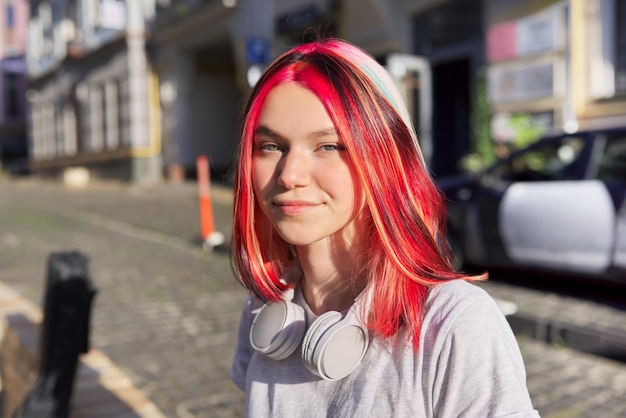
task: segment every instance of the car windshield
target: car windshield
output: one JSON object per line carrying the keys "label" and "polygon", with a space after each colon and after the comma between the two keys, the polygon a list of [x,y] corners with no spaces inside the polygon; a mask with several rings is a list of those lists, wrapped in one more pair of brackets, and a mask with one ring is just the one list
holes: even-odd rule
{"label": "car windshield", "polygon": [[578,160],[584,147],[584,141],[581,137],[569,136],[544,142],[528,149],[507,161],[495,167],[491,174],[497,179],[504,181],[545,181],[566,180],[574,178]]}

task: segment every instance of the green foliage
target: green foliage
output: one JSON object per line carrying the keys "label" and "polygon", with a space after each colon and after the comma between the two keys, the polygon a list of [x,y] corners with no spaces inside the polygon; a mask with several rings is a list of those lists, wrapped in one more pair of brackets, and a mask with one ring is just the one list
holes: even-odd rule
{"label": "green foliage", "polygon": [[524,113],[518,113],[512,115],[509,122],[514,134],[513,144],[515,148],[520,149],[525,147],[537,141],[545,131],[544,127],[535,123],[531,115]]}
{"label": "green foliage", "polygon": [[[471,152],[460,160],[459,165],[463,171],[478,172],[494,163],[497,158],[496,147],[491,134],[491,108],[488,98],[486,75],[486,70],[483,68],[476,73],[473,89],[473,100],[471,114]],[[545,131],[544,127],[536,123],[532,116],[527,113],[517,113],[512,115],[509,121],[514,138],[511,144],[513,148],[520,149],[525,147],[538,140]]]}
{"label": "green foliage", "polygon": [[494,148],[494,143],[491,134],[490,115],[491,111],[488,99],[485,69],[481,69],[477,73],[474,81],[472,106],[471,115],[471,153],[462,158],[459,164],[462,170],[470,172],[477,172],[492,164],[496,159]]}

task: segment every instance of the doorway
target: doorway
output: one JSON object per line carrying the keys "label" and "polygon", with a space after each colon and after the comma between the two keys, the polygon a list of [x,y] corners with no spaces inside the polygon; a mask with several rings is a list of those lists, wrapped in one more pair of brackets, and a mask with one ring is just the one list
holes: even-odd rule
{"label": "doorway", "polygon": [[471,128],[470,121],[470,62],[468,57],[434,65],[432,69],[433,81],[433,136],[435,143],[432,161],[432,168],[437,178],[458,173],[458,163],[461,157],[468,153],[470,149]]}

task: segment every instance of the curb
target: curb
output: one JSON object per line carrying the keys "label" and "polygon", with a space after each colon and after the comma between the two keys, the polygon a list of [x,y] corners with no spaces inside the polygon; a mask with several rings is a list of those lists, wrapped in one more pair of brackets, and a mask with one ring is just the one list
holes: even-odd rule
{"label": "curb", "polygon": [[[10,417],[28,394],[37,376],[39,331],[43,316],[39,307],[22,297],[8,286],[0,283],[0,318],[1,374],[0,389],[2,394],[1,417]],[[71,414],[73,418],[84,418],[96,416],[115,416],[165,418],[155,405],[133,384],[130,378],[99,350],[93,348],[81,356],[75,379],[71,403]]]}
{"label": "curb", "polygon": [[626,363],[626,312],[621,308],[571,296],[514,287],[505,283],[495,282],[487,282],[483,287],[500,305],[515,335],[545,343],[557,348],[565,347],[578,351]]}
{"label": "curb", "polygon": [[559,347],[566,347],[579,351],[619,361],[626,361],[626,335],[620,330],[600,329],[564,323],[546,318],[542,318],[527,312],[517,312],[506,317],[515,335],[526,337]]}

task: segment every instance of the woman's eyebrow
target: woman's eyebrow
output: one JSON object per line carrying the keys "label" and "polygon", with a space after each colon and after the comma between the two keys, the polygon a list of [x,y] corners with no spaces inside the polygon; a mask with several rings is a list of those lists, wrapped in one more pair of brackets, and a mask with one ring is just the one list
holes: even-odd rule
{"label": "woman's eyebrow", "polygon": [[282,136],[269,128],[263,125],[259,125],[255,130],[254,134],[257,135],[261,135],[271,137],[271,138],[282,139]]}
{"label": "woman's eyebrow", "polygon": [[[276,140],[285,139],[282,135],[263,125],[259,125],[255,130],[255,135],[259,135],[268,137]],[[318,138],[330,136],[338,136],[337,130],[333,127],[322,129],[308,133],[308,137],[313,138]]]}
{"label": "woman's eyebrow", "polygon": [[334,136],[338,136],[337,130],[333,127],[332,128],[324,129],[312,132],[309,136],[312,137],[317,137]]}

